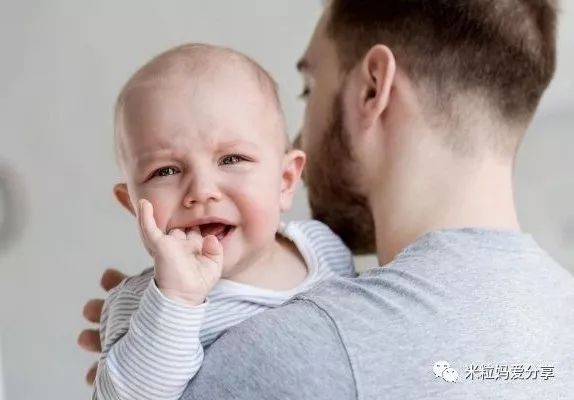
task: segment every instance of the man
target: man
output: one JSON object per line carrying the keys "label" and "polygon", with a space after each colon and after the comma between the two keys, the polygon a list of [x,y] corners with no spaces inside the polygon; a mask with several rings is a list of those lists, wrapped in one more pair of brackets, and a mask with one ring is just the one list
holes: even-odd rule
{"label": "man", "polygon": [[[292,300],[287,306],[264,313],[228,331],[207,350],[202,369],[184,393],[182,399],[415,399],[564,398],[574,390],[574,309],[574,278],[556,263],[525,233],[521,233],[513,200],[512,173],[516,150],[554,71],[556,3],[550,0],[419,0],[332,0],[327,6],[299,67],[305,79],[306,114],[300,142],[309,159],[306,176],[313,216],[327,222],[354,250],[365,251],[375,246],[381,268],[374,268],[356,279],[336,279]],[[90,302],[84,312],[91,321],[99,317],[99,302]],[[85,348],[97,348],[98,341],[87,332],[80,338]],[[118,277],[108,273],[106,286],[114,286]]]}

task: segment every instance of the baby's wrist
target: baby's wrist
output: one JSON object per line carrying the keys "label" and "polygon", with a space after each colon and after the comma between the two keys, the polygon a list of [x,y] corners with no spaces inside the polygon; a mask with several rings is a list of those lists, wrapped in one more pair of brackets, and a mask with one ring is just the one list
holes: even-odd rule
{"label": "baby's wrist", "polygon": [[162,288],[160,284],[156,280],[156,284],[161,294],[169,300],[178,304],[190,307],[195,307],[200,305],[205,302],[206,296],[196,293],[187,292],[171,289]]}

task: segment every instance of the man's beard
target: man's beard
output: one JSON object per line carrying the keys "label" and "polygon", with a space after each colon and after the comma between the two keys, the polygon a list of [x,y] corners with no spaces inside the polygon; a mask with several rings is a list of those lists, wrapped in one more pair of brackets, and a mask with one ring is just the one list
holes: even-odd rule
{"label": "man's beard", "polygon": [[327,127],[326,131],[321,133],[321,142],[312,149],[312,154],[308,154],[308,161],[304,174],[304,179],[308,189],[308,194],[312,217],[327,224],[355,254],[363,254],[374,253],[376,248],[375,231],[372,213],[365,196],[360,193],[357,187],[356,164],[352,154],[349,134],[345,127],[341,95],[334,97],[331,115],[331,120]]}

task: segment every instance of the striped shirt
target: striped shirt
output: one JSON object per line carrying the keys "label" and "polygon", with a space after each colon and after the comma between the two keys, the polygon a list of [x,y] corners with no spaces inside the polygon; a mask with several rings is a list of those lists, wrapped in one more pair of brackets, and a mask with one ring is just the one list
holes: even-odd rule
{"label": "striped shirt", "polygon": [[195,307],[181,305],[165,298],[154,283],[152,267],[139,275],[125,279],[121,284],[110,292],[103,308],[100,330],[102,347],[93,399],[106,400],[116,400],[179,399],[189,381],[195,376],[203,360],[203,349],[207,347],[229,328],[262,311],[279,306],[295,295],[308,289],[318,282],[334,276],[353,276],[355,272],[351,254],[340,239],[323,223],[313,220],[282,223],[278,232],[295,244],[307,265],[308,274],[305,280],[294,289],[283,291],[270,290],[222,279],[215,286],[204,303]]}

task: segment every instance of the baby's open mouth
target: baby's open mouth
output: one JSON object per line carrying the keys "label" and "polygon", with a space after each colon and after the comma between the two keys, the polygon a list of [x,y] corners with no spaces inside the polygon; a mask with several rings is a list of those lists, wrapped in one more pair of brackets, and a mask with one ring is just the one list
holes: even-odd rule
{"label": "baby's open mouth", "polygon": [[[198,225],[202,237],[205,237],[209,235],[214,235],[220,241],[229,235],[235,228],[235,226],[221,223],[207,223]],[[190,228],[186,229],[186,233],[190,230],[188,229]]]}

